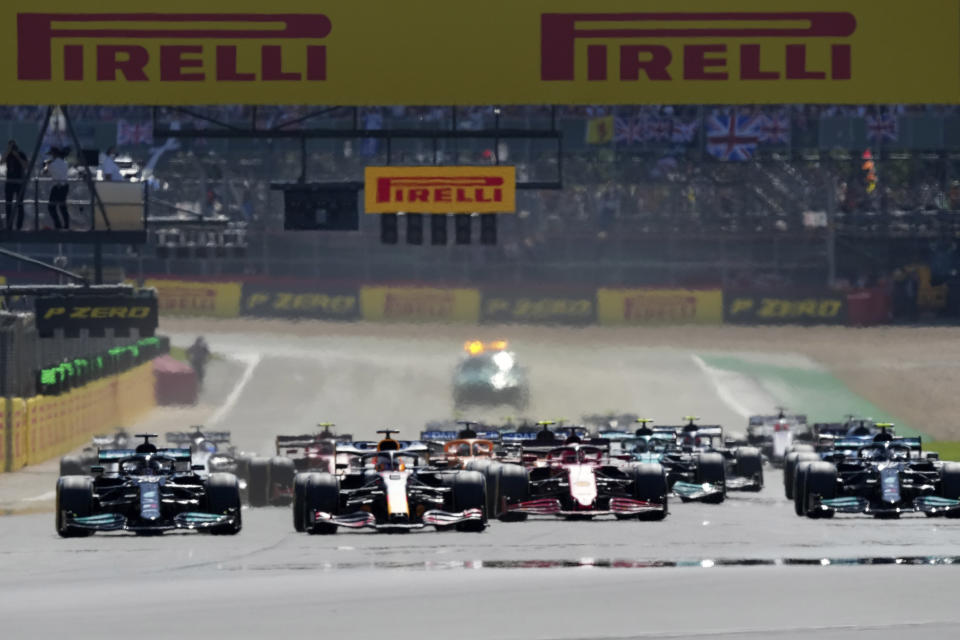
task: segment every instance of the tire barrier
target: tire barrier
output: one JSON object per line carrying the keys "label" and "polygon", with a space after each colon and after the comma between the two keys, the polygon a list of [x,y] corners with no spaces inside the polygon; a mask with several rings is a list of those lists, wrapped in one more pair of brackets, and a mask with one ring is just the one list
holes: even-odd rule
{"label": "tire barrier", "polygon": [[96,434],[132,424],[155,406],[153,366],[151,362],[145,362],[121,373],[87,383],[55,396],[39,395],[28,399],[12,398],[9,412],[12,435],[12,459],[8,471],[15,471],[29,464],[36,464],[64,454],[86,443]]}
{"label": "tire barrier", "polygon": [[199,388],[197,375],[192,367],[167,355],[163,355],[153,361],[153,370],[155,378],[156,401],[158,406],[181,405],[194,405],[197,401]]}

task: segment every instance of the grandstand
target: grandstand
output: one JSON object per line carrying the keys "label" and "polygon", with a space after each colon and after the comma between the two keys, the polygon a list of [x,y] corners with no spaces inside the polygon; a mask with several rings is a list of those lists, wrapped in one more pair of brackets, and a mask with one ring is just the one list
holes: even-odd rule
{"label": "grandstand", "polygon": [[[115,145],[150,185],[151,206],[195,218],[225,216],[231,229],[244,230],[244,251],[170,253],[149,245],[136,254],[123,247],[105,250],[106,263],[133,273],[222,276],[237,274],[388,281],[548,284],[561,281],[595,285],[726,285],[732,282],[784,282],[808,286],[882,279],[908,263],[929,262],[935,249],[945,265],[943,239],[957,236],[960,207],[960,111],[953,107],[819,105],[748,107],[677,106],[446,108],[209,107],[190,109],[153,109],[142,107],[77,107],[70,110],[83,144],[102,149]],[[271,182],[286,181],[302,172],[298,139],[165,139],[163,130],[215,130],[216,123],[305,128],[317,112],[326,128],[414,129],[451,125],[460,130],[502,128],[545,129],[554,117],[562,134],[563,191],[529,191],[518,194],[518,215],[502,221],[499,245],[373,251],[380,244],[376,220],[362,220],[360,233],[332,234],[283,233],[281,195],[268,190]],[[383,164],[388,153],[393,164],[492,163],[494,155],[516,165],[523,180],[543,180],[556,173],[558,159],[535,140],[445,140],[409,139],[387,151],[381,139],[309,139],[305,178],[315,181],[356,180],[365,164]],[[44,111],[31,107],[0,107],[0,130],[26,144],[34,137]],[[862,167],[867,150],[877,166],[874,186]],[[57,247],[36,247],[34,255],[55,254]],[[56,130],[43,143],[56,144]],[[35,207],[28,202],[28,227]]]}

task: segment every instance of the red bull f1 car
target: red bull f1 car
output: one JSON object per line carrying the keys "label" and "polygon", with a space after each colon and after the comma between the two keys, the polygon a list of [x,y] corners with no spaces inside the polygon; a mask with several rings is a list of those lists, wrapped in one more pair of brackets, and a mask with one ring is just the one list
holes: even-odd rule
{"label": "red bull f1 car", "polygon": [[[487,525],[487,498],[484,475],[477,471],[437,469],[426,464],[426,446],[393,440],[394,430],[383,430],[384,437],[372,451],[359,443],[348,451],[354,458],[341,475],[311,472],[296,475],[293,506],[294,529],[315,534],[333,534],[340,528],[370,528],[378,531],[401,532],[433,526],[439,530],[454,528],[459,531],[483,531]],[[339,449],[347,454],[348,446]]]}

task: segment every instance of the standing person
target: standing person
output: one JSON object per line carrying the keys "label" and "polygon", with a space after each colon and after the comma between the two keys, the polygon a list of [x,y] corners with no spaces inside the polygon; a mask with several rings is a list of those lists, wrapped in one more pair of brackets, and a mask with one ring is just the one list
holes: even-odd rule
{"label": "standing person", "polygon": [[23,180],[26,173],[28,162],[27,156],[20,150],[15,141],[11,139],[8,143],[8,148],[2,159],[2,163],[6,165],[5,200],[6,228],[10,231],[13,227],[14,212],[13,207],[14,196],[16,199],[18,208],[17,223],[17,230],[22,228],[24,215],[23,192]]}
{"label": "standing person", "polygon": [[101,153],[99,159],[99,163],[102,175],[104,181],[123,181],[124,179],[115,160],[117,153],[115,147],[111,146],[105,153]]}
{"label": "standing person", "polygon": [[67,196],[69,191],[68,176],[68,166],[65,160],[68,150],[52,147],[50,153],[52,158],[47,164],[45,169],[47,174],[51,177],[53,184],[50,190],[48,202],[48,211],[56,229],[70,229],[70,223],[67,205]]}
{"label": "standing person", "polygon": [[187,349],[186,354],[191,365],[196,373],[199,384],[202,386],[205,375],[205,368],[210,356],[210,350],[203,336],[199,336],[191,346]]}

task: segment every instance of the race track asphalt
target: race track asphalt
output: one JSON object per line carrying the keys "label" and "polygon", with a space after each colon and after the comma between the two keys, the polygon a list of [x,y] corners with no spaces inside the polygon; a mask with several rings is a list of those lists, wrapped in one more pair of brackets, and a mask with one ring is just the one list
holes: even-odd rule
{"label": "race track asphalt", "polygon": [[[796,518],[782,493],[779,471],[767,470],[767,487],[760,494],[734,493],[724,505],[673,504],[665,522],[532,520],[525,523],[494,523],[482,534],[425,531],[399,535],[365,532],[318,536],[294,533],[289,508],[244,509],[244,531],[230,538],[185,533],[151,537],[111,534],[62,541],[54,532],[52,513],[0,517],[0,634],[10,638],[197,637],[234,638],[310,637],[409,638],[415,637],[584,639],[661,638],[943,638],[952,635],[960,619],[955,587],[960,581],[960,521],[909,516],[895,522],[840,516],[827,522]],[[426,420],[450,415],[449,375],[460,344],[442,339],[409,341],[359,336],[299,337],[227,333],[207,336],[215,350],[244,357],[245,369],[215,426],[231,429],[240,447],[266,452],[276,433],[309,430],[317,421],[332,420],[366,438],[380,425],[400,425],[408,436]],[[694,411],[710,422],[743,424],[742,417],[720,399],[712,382],[683,349],[614,348],[602,345],[573,345],[560,349],[533,341],[516,347],[531,368],[533,415],[572,418],[589,411],[634,410],[667,421]]]}

